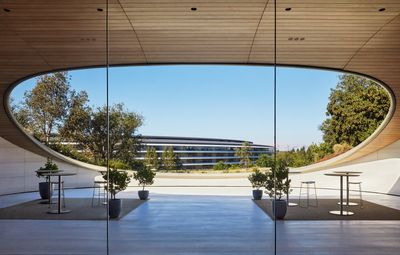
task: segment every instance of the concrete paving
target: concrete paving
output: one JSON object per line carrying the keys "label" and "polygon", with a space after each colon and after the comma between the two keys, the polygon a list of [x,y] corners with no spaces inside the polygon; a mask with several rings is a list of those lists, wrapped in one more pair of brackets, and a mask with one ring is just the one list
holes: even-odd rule
{"label": "concrete paving", "polygon": [[[247,254],[273,254],[275,223],[251,201],[249,188],[213,188],[155,188],[151,187],[151,199],[118,222],[112,221],[109,226],[109,244],[110,254]],[[400,249],[400,221],[291,221],[289,222],[277,222],[276,229],[278,254],[396,254]],[[106,221],[53,221],[31,220],[0,220],[0,254],[106,254]],[[0,208],[15,203],[37,198],[38,193],[27,193],[0,197]],[[66,195],[70,197],[87,197],[91,195],[91,189],[80,189],[78,190],[67,190]],[[396,197],[374,195],[377,199],[393,205],[400,205]],[[119,197],[136,197],[137,188],[131,186],[128,191],[122,192]],[[321,196],[332,191],[321,190]],[[206,189],[209,195],[204,195]],[[171,192],[180,194],[167,194]],[[182,193],[193,193],[188,195]]]}

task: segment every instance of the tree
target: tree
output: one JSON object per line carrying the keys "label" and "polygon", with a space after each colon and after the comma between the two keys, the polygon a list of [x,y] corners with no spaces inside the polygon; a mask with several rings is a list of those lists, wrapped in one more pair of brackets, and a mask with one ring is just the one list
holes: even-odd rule
{"label": "tree", "polygon": [[313,143],[307,148],[307,152],[308,156],[311,160],[311,163],[314,163],[318,161],[328,155],[332,154],[333,152],[333,148],[327,143],[323,143],[325,142],[318,144]]}
{"label": "tree", "polygon": [[154,182],[154,177],[157,174],[147,167],[143,167],[135,172],[133,178],[138,181],[139,186],[142,186],[143,189],[142,190],[144,191],[146,185],[152,185]]}
{"label": "tree", "polygon": [[240,163],[242,167],[247,168],[251,166],[252,162],[252,161],[250,158],[251,154],[250,150],[251,148],[249,143],[248,142],[244,142],[241,147],[236,148],[235,156],[240,158]]}
{"label": "tree", "polygon": [[269,156],[265,154],[261,154],[258,159],[257,158],[256,165],[259,167],[264,167],[262,168],[272,167],[274,160]]}
{"label": "tree", "polygon": [[82,91],[78,93],[74,92],[72,94],[70,106],[69,113],[63,125],[59,130],[59,134],[64,140],[73,142],[82,141],[87,138],[87,134],[80,131],[85,127],[85,125],[89,124],[88,122],[92,113],[92,109],[86,104],[89,102],[87,92]]}
{"label": "tree", "polygon": [[34,131],[31,127],[30,124],[32,120],[31,120],[29,112],[24,105],[16,105],[14,102],[14,98],[11,97],[10,100],[10,110],[13,116],[17,122],[18,123],[29,133],[33,135]]}
{"label": "tree", "polygon": [[358,145],[373,133],[382,122],[387,115],[390,105],[389,97],[386,91],[372,80],[353,75],[346,74],[339,77],[340,81],[335,89],[331,90],[326,114],[327,118],[323,123],[320,128],[323,133],[323,140],[332,147],[336,144],[347,144],[353,147]]}
{"label": "tree", "polygon": [[156,148],[149,146],[146,151],[146,153],[145,157],[144,162],[146,166],[156,170],[159,170],[160,166],[160,161],[157,153]]}
{"label": "tree", "polygon": [[[36,137],[42,141],[48,144],[51,134],[61,126],[68,113],[71,98],[74,92],[70,88],[68,72],[55,72],[57,73],[43,75],[38,78],[36,86],[30,91],[25,92],[24,97],[23,109],[21,114],[23,114],[26,121],[29,121],[29,125]],[[28,125],[28,123],[23,123],[24,125]]]}
{"label": "tree", "polygon": [[172,147],[166,147],[163,152],[162,154],[162,158],[163,168],[166,170],[172,170],[180,168],[179,160]]}
{"label": "tree", "polygon": [[117,159],[132,165],[136,153],[140,146],[140,136],[136,134],[138,128],[142,125],[143,117],[124,108],[124,105],[120,103],[111,106],[109,112],[109,132],[107,129],[107,106],[100,107],[95,110],[88,108],[84,110],[79,110],[79,114],[75,114],[73,119],[66,125],[74,131],[62,133],[70,139],[77,142],[92,153],[93,158],[97,164],[104,164],[107,156],[107,134],[109,133],[109,146],[110,158]]}
{"label": "tree", "polygon": [[253,173],[248,176],[248,179],[252,185],[252,187],[258,190],[264,186],[266,185],[266,181],[268,180],[268,175],[262,172],[257,168],[256,167],[253,171]]}
{"label": "tree", "polygon": [[351,149],[352,147],[346,143],[342,143],[344,144],[336,144],[333,146],[333,150],[336,155],[338,155],[343,153]]}
{"label": "tree", "polygon": [[111,194],[111,198],[114,199],[116,198],[116,194],[126,189],[127,188],[131,178],[126,171],[121,171],[118,169],[126,169],[127,165],[117,160],[110,160],[110,168],[108,172],[103,173],[103,176],[104,180],[108,181],[106,187],[105,187],[107,191]]}
{"label": "tree", "polygon": [[275,163],[272,167],[271,172],[266,173],[267,177],[267,179],[265,182],[265,191],[269,196],[271,198],[275,198],[279,200],[283,197],[281,196],[287,195],[290,191],[290,184],[291,180],[288,177],[289,170],[288,166],[286,162],[281,160],[277,160],[276,165]]}

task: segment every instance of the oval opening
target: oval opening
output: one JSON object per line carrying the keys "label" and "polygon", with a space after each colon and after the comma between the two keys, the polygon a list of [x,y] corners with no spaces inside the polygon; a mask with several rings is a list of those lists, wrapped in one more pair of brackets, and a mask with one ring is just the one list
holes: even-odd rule
{"label": "oval opening", "polygon": [[[252,167],[268,167],[273,150],[273,67],[263,66],[167,65],[156,66],[114,67],[110,69],[109,93],[111,120],[111,131],[112,159],[133,169],[143,163],[150,164],[149,154],[156,154],[160,161],[153,166],[160,171],[223,171],[232,172],[251,171]],[[277,100],[277,157],[288,162],[291,167],[301,167],[329,160],[346,152],[365,141],[380,128],[389,112],[391,97],[384,87],[369,79],[357,75],[313,69],[278,67]],[[27,80],[15,87],[11,94],[10,110],[16,120],[30,136],[68,157],[91,164],[104,165],[106,126],[106,86],[104,78],[104,67],[46,74]],[[176,159],[170,167],[162,161],[169,149]],[[249,152],[246,160],[240,157],[240,148],[246,148]]]}

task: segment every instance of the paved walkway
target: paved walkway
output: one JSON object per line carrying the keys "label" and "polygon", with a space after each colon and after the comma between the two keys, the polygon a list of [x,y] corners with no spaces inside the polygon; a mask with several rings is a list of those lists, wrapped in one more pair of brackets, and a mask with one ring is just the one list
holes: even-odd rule
{"label": "paved walkway", "polygon": [[[244,254],[273,254],[273,245],[274,223],[246,196],[206,196],[158,195],[153,193],[150,200],[126,216],[122,221],[110,221],[110,254],[170,255],[177,254]],[[341,254],[396,254],[400,249],[400,221],[290,221],[292,222],[277,222],[278,254]],[[106,242],[106,223],[99,221],[60,221],[0,220],[0,254],[105,254]],[[68,193],[75,196],[84,196],[90,193],[88,189]],[[134,192],[126,192],[123,196],[135,196]],[[24,194],[29,197],[33,195]]]}

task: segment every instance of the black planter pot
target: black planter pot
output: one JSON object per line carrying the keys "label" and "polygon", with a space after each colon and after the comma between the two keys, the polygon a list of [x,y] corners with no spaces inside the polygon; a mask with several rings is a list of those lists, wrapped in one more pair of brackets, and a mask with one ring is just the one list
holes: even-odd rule
{"label": "black planter pot", "polygon": [[149,191],[147,190],[140,190],[139,192],[138,190],[138,195],[141,201],[142,200],[147,200],[149,195]]}
{"label": "black planter pot", "polygon": [[286,200],[273,200],[273,212],[277,220],[278,219],[283,219],[285,217],[287,210],[287,204]]}
{"label": "black planter pot", "polygon": [[260,200],[262,199],[263,191],[261,190],[254,190],[252,191],[254,200]]}
{"label": "black planter pot", "polygon": [[120,199],[110,199],[109,202],[109,217],[112,218],[118,218],[120,216],[122,209],[122,200]]}
{"label": "black planter pot", "polygon": [[53,189],[52,191],[51,185],[49,188],[49,183],[47,182],[40,182],[39,185],[39,189],[40,197],[43,199],[49,199],[51,197],[52,193]]}

